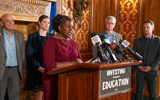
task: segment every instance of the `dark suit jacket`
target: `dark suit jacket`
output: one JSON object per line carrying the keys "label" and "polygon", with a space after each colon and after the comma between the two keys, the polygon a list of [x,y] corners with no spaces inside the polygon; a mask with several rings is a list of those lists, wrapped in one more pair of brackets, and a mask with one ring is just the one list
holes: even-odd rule
{"label": "dark suit jacket", "polygon": [[[117,45],[119,45],[119,41],[122,40],[122,36],[120,34],[113,31],[113,40],[115,40]],[[93,56],[96,57],[97,55],[97,46],[96,48],[93,44]],[[105,34],[105,31],[103,31],[101,32],[96,33],[100,36]],[[118,58],[121,58],[121,55],[118,55]],[[114,53],[114,52],[113,51],[113,53]]]}
{"label": "dark suit jacket", "polygon": [[[23,73],[25,69],[24,63],[25,59],[25,44],[24,37],[23,33],[17,32],[19,31],[14,30],[15,39],[16,45],[17,58],[18,62],[18,67],[21,78],[23,78]],[[7,60],[6,56],[7,58],[6,54],[5,47],[4,37],[4,33],[3,28],[0,28],[0,81],[2,78],[5,70],[6,58]]]}
{"label": "dark suit jacket", "polygon": [[[37,70],[40,66],[44,68],[43,57],[42,58],[44,43],[43,45],[42,40],[39,34],[39,31],[36,32],[31,34],[28,36],[28,38],[26,47],[27,61],[27,65],[26,67],[28,68]],[[48,38],[54,35],[54,34],[47,33],[47,38]]]}
{"label": "dark suit jacket", "polygon": [[[146,62],[146,66],[150,66],[151,67],[151,71],[148,72],[148,74],[153,75],[158,75],[158,66],[160,62],[160,38],[158,36],[152,35],[152,36],[148,50],[148,53]],[[144,61],[145,45],[144,36],[145,38],[144,34],[143,36],[137,37],[134,42],[133,49],[134,51],[138,53],[142,56],[143,56],[143,60],[142,62]],[[136,71],[137,73],[141,73],[142,72],[138,69],[139,65],[136,66]],[[144,66],[144,63],[140,64],[143,66]]]}

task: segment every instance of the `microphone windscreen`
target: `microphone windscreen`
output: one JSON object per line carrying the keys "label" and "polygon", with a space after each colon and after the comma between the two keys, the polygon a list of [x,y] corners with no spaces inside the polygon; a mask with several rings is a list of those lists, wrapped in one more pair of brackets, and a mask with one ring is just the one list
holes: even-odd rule
{"label": "microphone windscreen", "polygon": [[117,44],[113,42],[110,46],[110,48],[114,50],[117,46]]}
{"label": "microphone windscreen", "polygon": [[125,48],[129,46],[130,43],[127,41],[125,40],[121,43]]}
{"label": "microphone windscreen", "polygon": [[120,45],[123,41],[122,38],[119,42]]}
{"label": "microphone windscreen", "polygon": [[101,40],[97,33],[93,32],[91,35],[91,39],[94,46],[95,45],[96,47],[97,43],[100,45],[102,44]]}
{"label": "microphone windscreen", "polygon": [[101,41],[104,41],[104,43],[111,44],[109,40],[107,39],[105,39],[107,38],[103,35],[100,36]]}
{"label": "microphone windscreen", "polygon": [[102,41],[107,38],[103,35],[100,36],[101,41]]}
{"label": "microphone windscreen", "polygon": [[95,33],[94,31],[91,35],[91,37],[93,37],[99,34]]}
{"label": "microphone windscreen", "polygon": [[104,39],[104,42],[110,45],[111,44],[109,40],[108,39]]}

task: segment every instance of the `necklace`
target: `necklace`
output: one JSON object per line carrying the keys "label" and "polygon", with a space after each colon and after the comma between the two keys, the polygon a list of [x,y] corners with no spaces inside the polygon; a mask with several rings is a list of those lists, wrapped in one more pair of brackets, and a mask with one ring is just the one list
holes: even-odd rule
{"label": "necklace", "polygon": [[67,43],[64,42],[63,39],[60,38],[59,34],[57,34],[58,36],[64,44],[68,44],[68,40],[67,38]]}

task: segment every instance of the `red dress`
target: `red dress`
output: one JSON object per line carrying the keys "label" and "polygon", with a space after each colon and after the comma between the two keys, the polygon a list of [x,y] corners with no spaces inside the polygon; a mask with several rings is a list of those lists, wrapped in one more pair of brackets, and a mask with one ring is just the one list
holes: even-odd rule
{"label": "red dress", "polygon": [[[52,70],[53,69],[57,67],[57,62],[64,62],[71,61],[77,58],[81,59],[82,60],[77,44],[72,40],[70,39],[67,44],[64,44],[61,39],[53,38],[55,37],[51,37],[47,39],[44,46],[43,53],[43,57],[45,68],[45,72],[44,72],[42,77],[44,93],[44,100],[58,100],[58,75],[48,75],[47,72]],[[67,42],[68,41],[63,39],[64,42],[67,43]]]}

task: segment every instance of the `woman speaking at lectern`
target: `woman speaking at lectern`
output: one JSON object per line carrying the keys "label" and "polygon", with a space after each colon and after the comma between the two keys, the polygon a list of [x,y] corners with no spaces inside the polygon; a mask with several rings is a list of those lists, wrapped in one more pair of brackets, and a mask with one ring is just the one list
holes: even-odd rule
{"label": "woman speaking at lectern", "polygon": [[57,33],[57,35],[53,36],[46,40],[43,51],[43,57],[45,68],[45,70],[42,77],[44,90],[44,100],[57,100],[58,98],[58,76],[56,75],[48,75],[47,72],[50,71],[55,68],[61,67],[65,67],[73,65],[78,63],[82,63],[83,62],[77,45],[74,41],[70,39],[73,33],[73,28],[74,28],[72,20],[67,16],[59,14],[53,18],[52,21],[52,29],[56,31]]}

